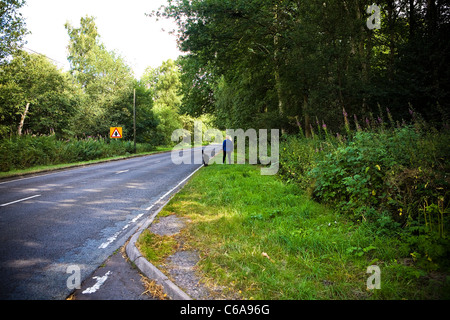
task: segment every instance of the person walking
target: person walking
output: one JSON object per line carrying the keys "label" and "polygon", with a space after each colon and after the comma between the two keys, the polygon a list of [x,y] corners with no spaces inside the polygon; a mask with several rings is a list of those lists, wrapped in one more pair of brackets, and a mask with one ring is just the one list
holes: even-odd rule
{"label": "person walking", "polygon": [[231,164],[231,154],[234,148],[233,141],[232,141],[230,136],[226,136],[226,138],[223,142],[223,163],[225,163],[226,156],[228,155],[228,163]]}

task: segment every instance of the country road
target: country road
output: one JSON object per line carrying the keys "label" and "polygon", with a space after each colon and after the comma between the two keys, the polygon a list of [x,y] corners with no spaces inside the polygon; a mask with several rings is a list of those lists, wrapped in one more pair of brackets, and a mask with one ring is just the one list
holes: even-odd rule
{"label": "country road", "polygon": [[81,271],[81,281],[83,281],[132,235],[153,209],[152,205],[202,165],[196,164],[185,164],[177,165],[171,162],[171,153],[153,155],[104,163],[7,181],[0,182],[0,286],[0,299],[65,299],[71,291],[67,286],[67,280],[70,274],[66,273],[69,266],[78,266]]}

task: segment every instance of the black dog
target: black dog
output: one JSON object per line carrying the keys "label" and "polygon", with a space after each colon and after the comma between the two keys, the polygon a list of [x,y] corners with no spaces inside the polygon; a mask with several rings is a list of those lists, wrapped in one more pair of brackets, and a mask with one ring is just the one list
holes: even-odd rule
{"label": "black dog", "polygon": [[209,156],[205,154],[204,153],[204,149],[202,149],[202,154],[203,164],[204,166],[208,166],[209,162]]}

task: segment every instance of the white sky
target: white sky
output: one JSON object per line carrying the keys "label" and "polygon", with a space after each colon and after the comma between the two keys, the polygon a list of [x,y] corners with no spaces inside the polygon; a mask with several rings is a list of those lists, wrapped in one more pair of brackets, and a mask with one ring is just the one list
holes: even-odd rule
{"label": "white sky", "polygon": [[162,19],[157,22],[155,18],[146,17],[144,13],[150,13],[166,3],[167,0],[27,0],[27,4],[20,10],[25,19],[27,28],[32,34],[27,36],[25,48],[33,50],[59,62],[57,65],[65,70],[69,70],[69,64],[67,60],[67,49],[69,37],[64,26],[67,20],[74,27],[80,27],[80,18],[87,15],[96,17],[96,23],[101,41],[105,46],[107,50],[113,50],[120,54],[134,71],[135,76],[138,80],[147,66],[158,67],[167,59],[175,59],[181,54],[177,48],[175,35],[171,35],[167,32],[177,27],[171,20]]}

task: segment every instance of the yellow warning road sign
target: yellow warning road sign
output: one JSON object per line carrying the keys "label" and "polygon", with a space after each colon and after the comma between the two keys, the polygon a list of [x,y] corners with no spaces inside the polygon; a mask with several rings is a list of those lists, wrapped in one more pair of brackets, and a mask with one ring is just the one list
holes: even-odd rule
{"label": "yellow warning road sign", "polygon": [[122,132],[122,127],[111,127],[110,130],[110,138],[121,138],[123,137],[122,133],[123,131]]}

